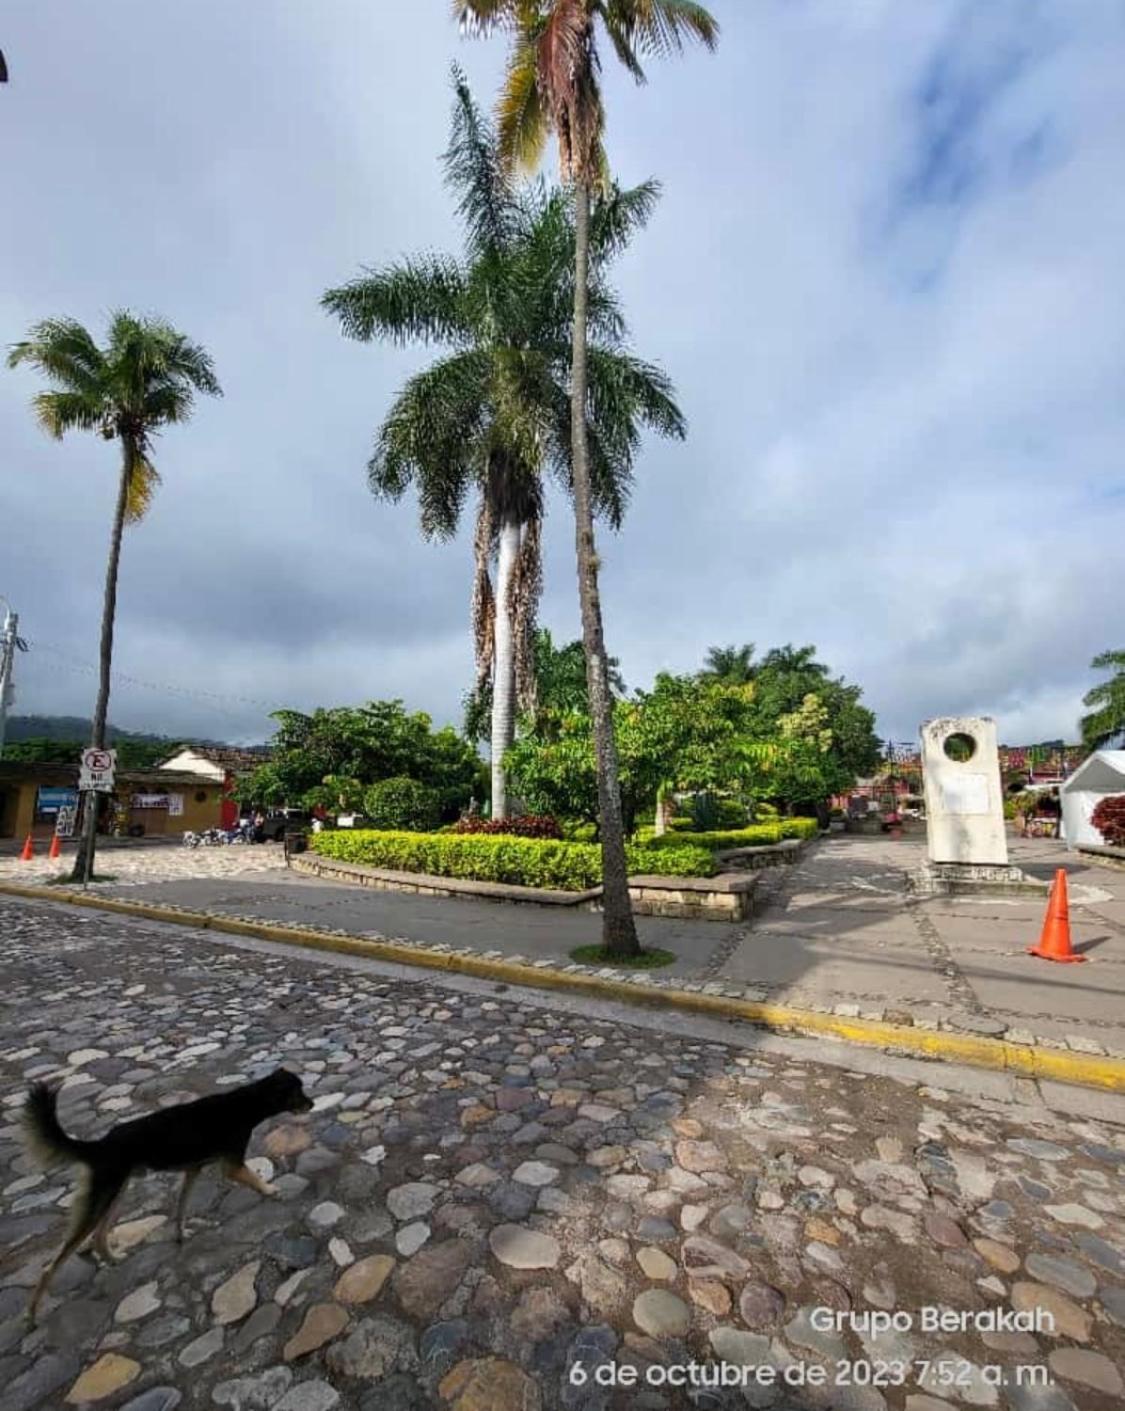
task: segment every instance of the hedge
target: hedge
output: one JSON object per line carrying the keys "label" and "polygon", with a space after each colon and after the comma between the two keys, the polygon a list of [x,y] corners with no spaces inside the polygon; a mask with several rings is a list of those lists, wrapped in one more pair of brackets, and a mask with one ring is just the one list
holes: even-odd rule
{"label": "hedge", "polygon": [[679,848],[687,843],[719,851],[748,847],[773,845],[787,839],[807,839],[817,835],[819,828],[816,818],[791,818],[772,823],[757,824],[738,830],[692,833],[679,832],[649,839],[643,846],[650,849]]}
{"label": "hedge", "polygon": [[[378,868],[448,877],[568,891],[585,891],[601,883],[601,850],[599,845],[521,838],[508,835],[468,835],[362,830],[340,830],[315,834],[310,839],[311,850],[325,857]],[[659,850],[633,846],[627,848],[627,864],[631,874],[710,876],[717,870],[709,848],[680,844]]]}

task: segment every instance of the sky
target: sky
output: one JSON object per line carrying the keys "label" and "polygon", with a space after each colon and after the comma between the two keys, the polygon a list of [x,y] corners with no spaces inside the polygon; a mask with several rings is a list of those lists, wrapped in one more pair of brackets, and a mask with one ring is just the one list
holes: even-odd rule
{"label": "sky", "polygon": [[[660,179],[661,206],[614,270],[637,352],[668,370],[691,428],[686,443],[646,442],[626,523],[599,540],[607,641],[632,688],[661,671],[694,671],[714,643],[816,644],[819,658],[862,688],[884,738],[911,740],[926,717],[970,712],[995,716],[1004,742],[1073,739],[1095,654],[1118,646],[1125,589],[1125,6],[1117,0],[713,0],[723,32],[718,50],[652,64],[645,88],[606,67],[609,158],[621,183]],[[268,711],[394,698],[455,724],[472,677],[470,532],[445,545],[422,541],[414,502],[378,503],[365,484],[372,436],[396,391],[435,351],[347,341],[318,305],[323,290],[408,252],[458,250],[460,234],[437,160],[447,141],[453,61],[490,104],[501,73],[504,42],[461,39],[446,0],[195,0],[188,6],[13,0],[0,23],[11,82],[0,90],[0,344],[16,342],[42,317],[72,315],[100,335],[112,308],[159,313],[211,352],[225,393],[157,442],[161,489],[146,520],[125,533],[110,718],[121,727],[250,742],[269,736]],[[0,587],[32,648],[18,659],[16,713],[90,714],[117,447],[85,433],[51,442],[29,414],[36,373],[0,370]],[[543,623],[562,641],[579,636],[572,517],[557,496],[548,510]]]}

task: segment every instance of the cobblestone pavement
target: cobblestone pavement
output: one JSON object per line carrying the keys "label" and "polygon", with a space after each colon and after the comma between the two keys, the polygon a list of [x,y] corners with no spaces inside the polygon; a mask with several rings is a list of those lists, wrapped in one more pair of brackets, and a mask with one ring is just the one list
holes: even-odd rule
{"label": "cobblestone pavement", "polygon": [[[119,887],[192,878],[256,877],[264,874],[285,872],[284,850],[279,843],[222,845],[192,848],[165,842],[103,846],[98,852],[96,862],[97,874],[111,877]],[[69,872],[73,865],[74,845],[69,843],[60,860],[50,860],[42,844],[29,862],[21,862],[16,855],[0,856],[0,879],[30,885],[41,883]]]}
{"label": "cobblestone pavement", "polygon": [[[299,956],[247,951],[176,928],[0,899],[0,1035],[0,1402],[7,1411],[87,1405],[145,1411],[222,1407],[245,1411],[577,1411],[760,1406],[922,1411],[989,1405],[1005,1411],[1112,1411],[1125,1397],[1125,1127],[834,1068],[602,1018],[596,1007],[578,1019],[541,998],[386,979],[356,962],[346,969]],[[33,1332],[20,1319],[26,1292],[61,1233],[75,1173],[38,1173],[21,1150],[16,1116],[29,1079],[64,1080],[60,1110],[67,1129],[88,1136],[123,1118],[261,1073],[281,1061],[302,1074],[317,1105],[310,1115],[262,1125],[252,1146],[258,1171],[281,1187],[278,1202],[204,1176],[194,1190],[186,1245],[171,1243],[172,1179],[153,1175],[131,1182],[110,1241],[119,1261],[106,1268],[77,1257],[64,1266]],[[722,1360],[747,1387],[670,1389],[668,1379],[713,1380]]]}

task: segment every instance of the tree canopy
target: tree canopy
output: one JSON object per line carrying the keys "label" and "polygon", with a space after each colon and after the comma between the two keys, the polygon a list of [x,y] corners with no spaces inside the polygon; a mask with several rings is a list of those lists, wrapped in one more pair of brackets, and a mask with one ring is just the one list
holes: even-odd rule
{"label": "tree canopy", "polygon": [[408,777],[437,791],[444,815],[455,817],[474,792],[482,792],[483,764],[472,747],[450,726],[434,731],[430,716],[422,712],[408,713],[400,700],[370,702],[358,707],[319,708],[309,714],[287,709],[272,713],[279,726],[272,741],[273,758],[242,781],[237,792],[242,800],[269,804],[314,805],[345,809],[358,807],[367,786],[386,779]]}
{"label": "tree canopy", "polygon": [[1097,749],[1108,745],[1125,732],[1125,650],[1108,650],[1095,657],[1090,666],[1093,670],[1111,672],[1110,678],[1094,686],[1084,697],[1083,703],[1090,711],[1082,717],[1080,724],[1083,742],[1089,749]]}

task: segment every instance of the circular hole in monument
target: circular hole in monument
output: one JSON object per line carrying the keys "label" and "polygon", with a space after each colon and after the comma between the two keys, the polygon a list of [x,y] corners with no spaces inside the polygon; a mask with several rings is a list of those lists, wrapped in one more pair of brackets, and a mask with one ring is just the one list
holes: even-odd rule
{"label": "circular hole in monument", "polygon": [[943,749],[946,756],[953,761],[961,763],[969,761],[974,755],[976,751],[976,743],[973,737],[963,732],[957,732],[948,736],[944,742]]}

